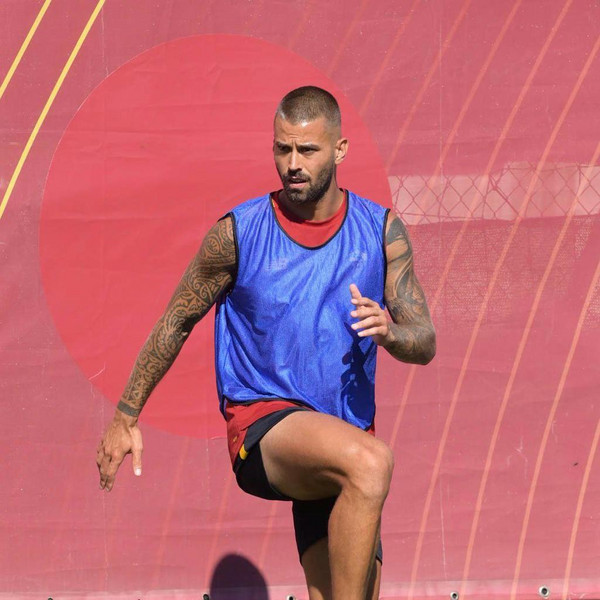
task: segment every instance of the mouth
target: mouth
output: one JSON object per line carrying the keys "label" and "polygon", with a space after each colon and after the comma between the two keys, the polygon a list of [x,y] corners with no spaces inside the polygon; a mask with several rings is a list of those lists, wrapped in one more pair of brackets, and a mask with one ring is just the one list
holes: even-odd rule
{"label": "mouth", "polygon": [[286,181],[290,189],[302,189],[308,182],[308,180],[304,178],[298,177],[288,177]]}

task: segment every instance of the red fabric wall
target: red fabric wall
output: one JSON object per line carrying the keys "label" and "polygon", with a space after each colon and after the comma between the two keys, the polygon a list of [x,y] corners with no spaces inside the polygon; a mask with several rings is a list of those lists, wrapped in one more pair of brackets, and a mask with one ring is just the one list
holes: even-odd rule
{"label": "red fabric wall", "polygon": [[591,0],[514,0],[503,2],[461,0],[240,2],[29,0],[0,3],[0,235],[2,278],[0,333],[0,444],[5,478],[0,490],[0,594],[10,598],[196,598],[206,591],[214,598],[307,597],[295,550],[289,505],[263,502],[238,491],[231,474],[214,385],[211,314],[196,329],[175,366],[157,390],[142,417],[145,447],[143,477],[134,479],[128,460],[110,494],[99,492],[95,450],[140,347],[207,228],[233,204],[278,186],[270,150],[272,113],[281,95],[295,86],[314,82],[335,92],[341,103],[351,154],[338,175],[341,184],[394,208],[408,223],[415,250],[417,272],[427,294],[438,333],[438,355],[427,368],[400,364],[379,355],[377,433],[393,446],[397,467],[382,526],[385,552],[382,598],[530,598],[547,585],[553,598],[600,597],[600,476],[596,454],[599,437],[600,219],[599,4]]}

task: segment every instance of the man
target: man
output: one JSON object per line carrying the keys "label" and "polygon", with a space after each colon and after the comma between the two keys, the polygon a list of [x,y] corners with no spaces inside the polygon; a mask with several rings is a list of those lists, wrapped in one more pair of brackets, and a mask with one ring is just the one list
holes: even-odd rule
{"label": "man", "polygon": [[[274,159],[284,189],[239,205],[212,227],[184,274],[170,302],[140,352],[119,405],[97,452],[101,488],[110,491],[123,456],[131,451],[135,474],[141,474],[142,439],[136,420],[149,395],[175,359],[193,327],[217,301],[215,332],[218,388],[221,410],[227,421],[228,444],[237,481],[243,490],[263,498],[292,501],[297,544],[311,599],[358,600],[378,598],[381,570],[380,520],[393,469],[393,456],[388,446],[373,435],[375,354],[381,345],[394,357],[405,362],[427,364],[435,355],[435,334],[422,290],[415,275],[410,240],[399,218],[375,203],[337,187],[336,169],[346,156],[348,141],[342,137],[339,107],[331,93],[309,85],[286,94],[277,108],[274,123]],[[389,322],[382,305],[386,306],[393,321]]]}

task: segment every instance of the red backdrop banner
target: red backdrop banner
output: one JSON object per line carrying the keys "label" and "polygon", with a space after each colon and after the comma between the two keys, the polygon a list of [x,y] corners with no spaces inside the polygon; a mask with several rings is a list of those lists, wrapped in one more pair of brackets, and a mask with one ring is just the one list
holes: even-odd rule
{"label": "red backdrop banner", "polygon": [[338,173],[340,184],[394,209],[407,223],[413,241],[417,273],[426,292],[438,335],[438,355],[427,368],[400,364],[381,353],[377,379],[377,433],[395,450],[396,470],[381,529],[385,551],[381,598],[558,598],[600,598],[600,475],[596,453],[600,435],[600,341],[600,119],[597,108],[600,91],[600,5],[590,0],[513,0],[506,2],[460,0],[243,2],[33,0],[0,4],[4,34],[0,40],[0,256],[2,263],[0,338],[0,440],[5,478],[0,490],[0,597],[13,598],[214,598],[306,598],[303,575],[295,551],[289,505],[250,498],[237,488],[230,467],[214,383],[212,313],[196,327],[180,358],[153,395],[141,419],[145,444],[143,477],[135,478],[128,458],[110,495],[100,491],[94,453],[140,348],[208,228],[235,204],[278,187],[271,151],[273,113],[282,94],[299,85],[314,84],[330,89],[340,101],[350,155]]}

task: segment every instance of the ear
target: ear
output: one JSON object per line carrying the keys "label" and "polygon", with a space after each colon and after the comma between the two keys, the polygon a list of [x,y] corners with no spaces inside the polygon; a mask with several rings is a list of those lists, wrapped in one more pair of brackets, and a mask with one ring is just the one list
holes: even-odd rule
{"label": "ear", "polygon": [[348,149],[348,140],[345,138],[341,138],[336,142],[335,153],[335,164],[338,165],[345,159]]}

